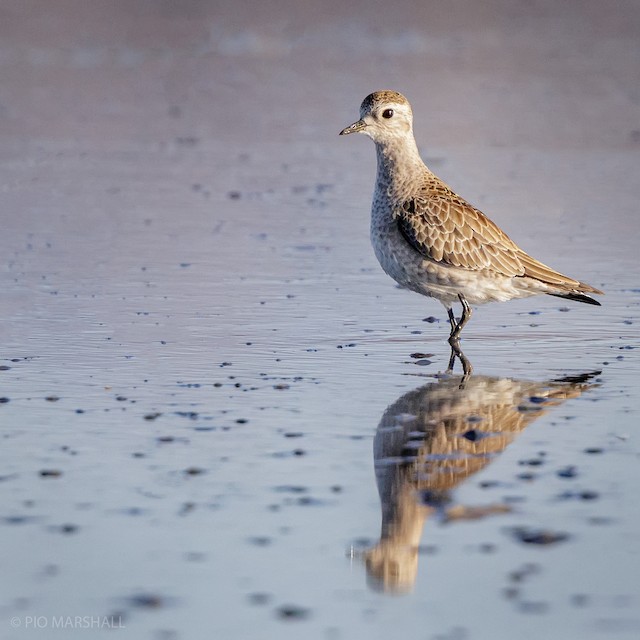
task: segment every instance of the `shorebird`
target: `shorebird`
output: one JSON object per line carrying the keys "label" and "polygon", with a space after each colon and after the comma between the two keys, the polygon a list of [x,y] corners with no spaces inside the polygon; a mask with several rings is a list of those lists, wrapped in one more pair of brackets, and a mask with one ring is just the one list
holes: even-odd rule
{"label": "shorebird", "polygon": [[[471,305],[546,294],[594,305],[601,304],[589,295],[604,293],[587,284],[561,274],[530,256],[516,245],[495,223],[461,197],[429,170],[420,156],[413,133],[413,116],[410,103],[402,94],[387,90],[375,92],[366,97],[360,106],[360,119],[341,131],[340,135],[363,133],[375,141],[377,157],[377,174],[371,212],[371,240],[376,256],[384,271],[403,287],[440,301],[446,308],[451,328],[449,343],[460,357],[459,337],[472,313]],[[452,306],[458,300],[462,305],[462,316],[456,321]]]}

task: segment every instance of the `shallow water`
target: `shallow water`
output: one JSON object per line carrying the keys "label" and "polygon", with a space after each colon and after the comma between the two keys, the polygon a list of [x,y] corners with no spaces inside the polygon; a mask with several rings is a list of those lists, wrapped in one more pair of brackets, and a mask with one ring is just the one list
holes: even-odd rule
{"label": "shallow water", "polygon": [[[3,349],[0,374],[2,537],[1,637],[16,638],[118,637],[135,638],[379,638],[405,634],[436,640],[503,638],[636,638],[640,633],[637,549],[640,527],[635,492],[638,476],[638,367],[640,286],[637,267],[637,148],[611,130],[638,115],[633,99],[597,90],[612,78],[605,61],[616,61],[620,81],[633,57],[619,43],[629,35],[618,23],[601,23],[599,67],[578,75],[570,94],[554,94],[560,113],[571,113],[572,92],[590,100],[581,139],[576,122],[537,137],[495,116],[476,137],[455,137],[457,123],[473,121],[466,105],[444,116],[442,129],[421,126],[438,140],[425,154],[431,167],[486,211],[534,256],[607,292],[601,308],[538,298],[479,308],[465,331],[463,346],[476,371],[468,382],[442,375],[448,364],[446,315],[438,304],[399,289],[380,271],[369,245],[367,212],[375,167],[370,141],[337,139],[337,131],[355,118],[359,98],[405,68],[417,68],[427,52],[449,62],[431,80],[445,88],[448,64],[473,78],[493,78],[493,92],[479,92],[490,115],[496,90],[507,99],[512,75],[532,64],[526,36],[519,54],[491,77],[495,41],[478,34],[479,60],[451,40],[412,36],[402,16],[384,30],[386,59],[378,78],[366,64],[367,33],[326,21],[298,40],[271,20],[238,14],[223,38],[205,4],[191,3],[181,17],[134,2],[132,15],[86,14],[95,43],[64,40],[77,24],[71,11],[50,32],[43,17],[27,30],[26,14],[14,13],[0,62],[11,72],[2,160]],[[571,56],[550,75],[532,73],[544,89],[560,87],[581,66]],[[266,73],[271,80],[259,109],[252,82]],[[148,25],[138,35],[119,36],[118,20]],[[597,117],[615,102],[620,116],[609,129]],[[227,123],[213,87],[234,100]],[[314,102],[318,89],[331,94],[326,112]],[[354,51],[349,69],[337,65],[340,50]],[[313,36],[334,38],[334,49],[324,52]],[[308,78],[319,57],[331,72]],[[209,24],[209,51],[201,42],[203,23]],[[291,24],[307,24],[299,9]],[[589,138],[592,118],[602,128]],[[290,102],[275,99],[291,87]],[[546,60],[543,43],[533,59]]]}

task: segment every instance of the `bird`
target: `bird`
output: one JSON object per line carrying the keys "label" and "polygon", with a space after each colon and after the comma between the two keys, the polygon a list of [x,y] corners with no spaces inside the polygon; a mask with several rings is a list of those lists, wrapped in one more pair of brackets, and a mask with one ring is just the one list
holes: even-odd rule
{"label": "bird", "polygon": [[[375,254],[384,271],[402,287],[440,301],[446,308],[451,329],[448,341],[455,353],[460,356],[460,334],[472,315],[472,305],[505,301],[540,294],[546,294],[593,305],[601,304],[589,294],[604,294],[601,290],[560,273],[527,254],[497,225],[482,212],[464,199],[428,168],[421,158],[414,136],[412,107],[406,97],[396,91],[382,90],[369,94],[360,105],[360,119],[340,131],[340,135],[363,133],[375,142],[377,158],[377,173],[371,211],[371,240]],[[462,316],[457,320],[452,307],[458,301],[462,306]]]}

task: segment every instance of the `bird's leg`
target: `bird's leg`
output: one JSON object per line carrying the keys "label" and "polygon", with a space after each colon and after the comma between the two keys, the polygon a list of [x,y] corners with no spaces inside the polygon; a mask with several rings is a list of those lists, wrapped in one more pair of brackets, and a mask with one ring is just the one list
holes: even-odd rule
{"label": "bird's leg", "polygon": [[456,352],[452,346],[451,349],[449,362],[446,373],[448,374],[452,374],[455,364],[455,360],[457,355]]}
{"label": "bird's leg", "polygon": [[453,375],[456,357],[460,360],[463,370],[463,376],[460,382],[460,388],[462,389],[473,371],[473,367],[468,359],[462,351],[458,341],[451,345],[450,357],[448,367],[446,371],[447,375]]}
{"label": "bird's leg", "polygon": [[463,312],[459,322],[456,325],[452,309],[448,308],[449,319],[452,326],[452,330],[449,338],[449,342],[454,348],[454,343],[458,343],[460,334],[462,330],[472,315],[472,310],[462,293],[458,294],[458,296],[463,308]]}
{"label": "bird's leg", "polygon": [[473,366],[462,350],[460,346],[459,340],[450,342],[451,347],[450,356],[447,370],[447,374],[453,374],[453,370],[455,366],[455,361],[458,357],[462,366],[464,376],[461,381],[461,384],[464,384],[473,371]]}
{"label": "bird's leg", "polygon": [[450,373],[453,369],[456,357],[460,360],[463,370],[463,377],[461,381],[461,389],[473,371],[473,367],[462,351],[460,345],[460,334],[463,328],[471,317],[472,310],[462,293],[457,295],[462,305],[463,309],[462,315],[459,322],[456,322],[452,308],[448,308],[447,310],[451,327],[451,332],[448,341],[451,347],[451,352],[448,370]]}
{"label": "bird's leg", "polygon": [[[452,307],[447,307],[447,311],[449,320],[451,326],[451,330],[449,340],[450,342],[456,328],[457,323]],[[447,370],[447,374],[452,374],[455,365],[456,353],[452,345],[450,356],[450,358]]]}
{"label": "bird's leg", "polygon": [[449,366],[449,371],[453,371],[453,365],[456,357],[460,360],[463,370],[463,377],[460,384],[463,385],[471,374],[472,374],[473,370],[471,363],[462,351],[459,344],[459,341],[457,341],[451,345],[451,352]]}
{"label": "bird's leg", "polygon": [[452,307],[448,307],[447,310],[448,315],[450,324],[451,326],[451,334],[449,335],[453,335],[457,325],[457,324]]}

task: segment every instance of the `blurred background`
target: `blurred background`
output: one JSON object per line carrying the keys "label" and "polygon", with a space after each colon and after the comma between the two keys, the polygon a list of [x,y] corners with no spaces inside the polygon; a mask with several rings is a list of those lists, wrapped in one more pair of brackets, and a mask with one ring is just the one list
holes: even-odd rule
{"label": "blurred background", "polygon": [[549,0],[453,0],[449,2],[343,2],[327,0],[305,4],[284,0],[222,2],[199,0],[133,0],[129,1],[27,0],[2,2],[0,9],[3,135],[20,142],[69,139],[93,143],[159,143],[179,136],[244,145],[263,137],[284,142],[300,138],[317,144],[324,133],[340,128],[365,95],[378,88],[393,88],[406,94],[418,107],[419,134],[432,146],[458,145],[633,148],[640,144],[638,53],[640,10],[635,0],[618,0],[608,7],[595,0],[572,0],[559,4]]}

